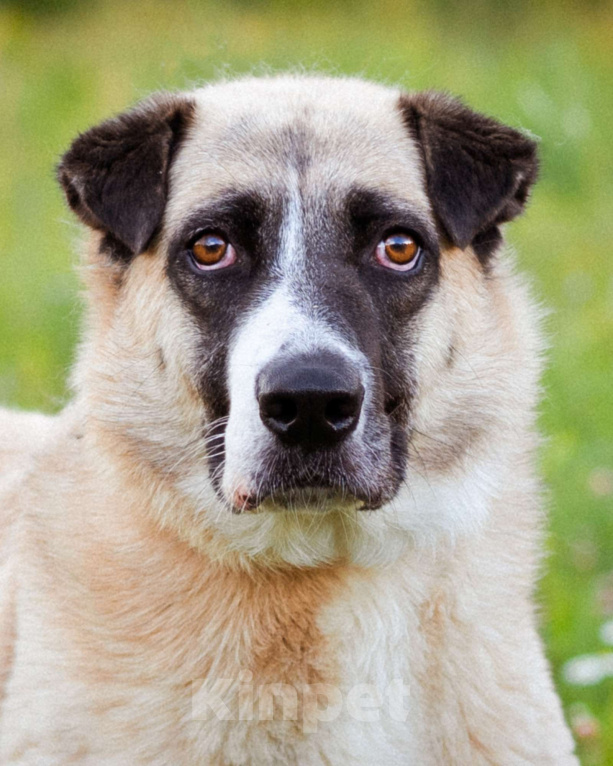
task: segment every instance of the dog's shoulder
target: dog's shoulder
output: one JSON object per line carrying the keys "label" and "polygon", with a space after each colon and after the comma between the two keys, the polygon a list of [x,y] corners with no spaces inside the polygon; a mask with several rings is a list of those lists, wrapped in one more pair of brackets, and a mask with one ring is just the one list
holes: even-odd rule
{"label": "dog's shoulder", "polygon": [[16,505],[11,499],[12,494],[31,466],[35,456],[44,448],[54,429],[56,418],[42,414],[0,409],[0,553],[3,539],[7,534],[17,512]]}
{"label": "dog's shoulder", "polygon": [[13,552],[15,548],[14,543],[20,505],[16,500],[19,493],[19,488],[34,461],[34,456],[43,449],[54,427],[55,418],[41,414],[22,412],[0,409],[0,699],[11,668],[12,650],[14,635],[14,574],[15,564]]}
{"label": "dog's shoulder", "polygon": [[47,440],[54,427],[55,417],[37,413],[0,409],[0,482],[9,473],[17,469],[21,469],[27,464],[31,457],[39,451]]}

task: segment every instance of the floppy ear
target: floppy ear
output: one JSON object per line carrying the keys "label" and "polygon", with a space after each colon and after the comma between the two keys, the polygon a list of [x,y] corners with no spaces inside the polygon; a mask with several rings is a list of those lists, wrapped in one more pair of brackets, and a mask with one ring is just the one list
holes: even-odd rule
{"label": "floppy ear", "polygon": [[167,171],[174,151],[189,122],[194,104],[186,98],[162,94],[153,97],[127,112],[81,134],[63,157],[58,167],[58,178],[65,192],[69,205],[87,225],[111,235],[128,249],[127,258],[144,250],[160,222],[166,202],[167,190]]}
{"label": "floppy ear", "polygon": [[405,122],[421,149],[429,198],[446,235],[454,245],[464,248],[470,244],[483,244],[484,239],[497,243],[499,239],[497,226],[514,218],[522,212],[538,171],[536,144],[521,133],[494,120],[474,112],[452,97],[439,93],[427,92],[401,97],[400,105]]}

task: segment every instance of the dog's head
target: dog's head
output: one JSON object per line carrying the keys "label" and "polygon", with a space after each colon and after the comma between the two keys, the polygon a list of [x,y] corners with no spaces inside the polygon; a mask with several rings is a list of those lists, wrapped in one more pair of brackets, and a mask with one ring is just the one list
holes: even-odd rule
{"label": "dog's head", "polygon": [[277,78],[214,85],[185,95],[158,97],[79,136],[60,164],[59,177],[71,206],[96,233],[88,261],[94,321],[77,376],[92,419],[106,435],[106,447],[151,468],[185,498],[183,510],[165,508],[164,517],[197,542],[217,529],[227,548],[275,560],[312,564],[342,555],[368,561],[396,548],[391,541],[440,528],[454,533],[481,521],[485,486],[495,484],[495,467],[503,459],[492,445],[510,441],[500,429],[520,420],[533,404],[535,338],[523,315],[530,310],[522,289],[507,272],[499,253],[500,226],[521,212],[536,174],[535,145],[526,137],[439,94],[408,95],[356,80]]}

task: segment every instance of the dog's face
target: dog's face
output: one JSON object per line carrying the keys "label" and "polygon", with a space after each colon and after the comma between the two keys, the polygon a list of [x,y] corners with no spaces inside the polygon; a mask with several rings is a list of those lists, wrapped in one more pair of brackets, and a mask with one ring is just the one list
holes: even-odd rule
{"label": "dog's face", "polygon": [[[390,547],[390,529],[414,535],[422,528],[458,526],[452,476],[486,435],[499,428],[513,402],[511,369],[522,359],[515,310],[501,294],[496,257],[500,224],[520,213],[536,171],[534,144],[519,133],[473,113],[452,100],[436,95],[404,96],[395,91],[359,81],[281,78],[216,85],[184,96],[160,97],[79,137],[60,165],[60,178],[72,207],[99,233],[91,257],[96,273],[92,287],[98,317],[82,373],[93,416],[136,459],[151,464],[188,499],[195,515],[174,520],[192,540],[204,530],[220,529],[228,548],[296,563],[315,563],[342,555],[367,559],[366,549]],[[475,496],[460,526],[476,522]],[[435,503],[422,492],[433,480],[439,493]],[[485,368],[485,391],[475,383]]]}

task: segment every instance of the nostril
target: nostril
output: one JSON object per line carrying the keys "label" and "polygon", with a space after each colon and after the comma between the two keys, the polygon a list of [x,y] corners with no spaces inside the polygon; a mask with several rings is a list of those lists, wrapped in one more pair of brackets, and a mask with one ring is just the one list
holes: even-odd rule
{"label": "nostril", "polygon": [[351,395],[342,395],[334,398],[327,402],[325,407],[324,416],[327,422],[335,428],[342,428],[350,424],[357,414],[358,406],[357,398]]}
{"label": "nostril", "polygon": [[266,401],[265,408],[265,416],[281,424],[288,426],[298,417],[298,407],[296,401],[289,397],[277,396]]}

